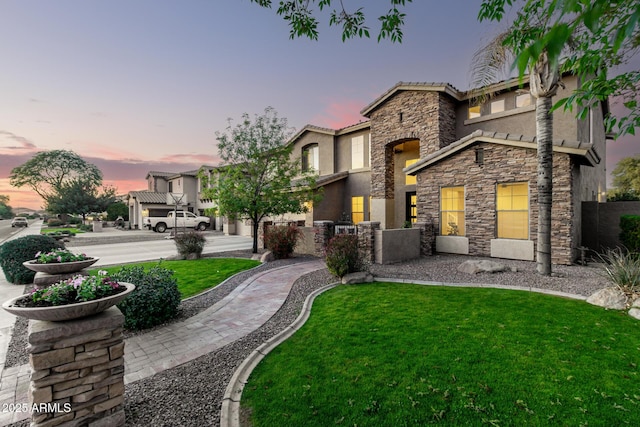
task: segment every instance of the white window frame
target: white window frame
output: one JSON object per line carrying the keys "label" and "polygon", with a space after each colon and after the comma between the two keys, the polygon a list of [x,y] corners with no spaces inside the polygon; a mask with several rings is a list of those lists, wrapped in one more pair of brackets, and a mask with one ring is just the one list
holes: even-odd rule
{"label": "white window frame", "polygon": [[352,138],[351,143],[351,169],[360,169],[364,168],[364,135],[360,135]]}

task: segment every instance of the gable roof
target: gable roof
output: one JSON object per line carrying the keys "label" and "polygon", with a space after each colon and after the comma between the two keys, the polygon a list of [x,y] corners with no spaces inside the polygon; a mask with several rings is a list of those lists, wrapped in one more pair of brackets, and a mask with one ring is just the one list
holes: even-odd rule
{"label": "gable roof", "polygon": [[155,177],[167,178],[176,174],[173,172],[169,172],[153,171],[149,171],[145,179],[148,179],[150,176]]}
{"label": "gable roof", "polygon": [[[536,137],[529,137],[522,135],[477,130],[472,133],[431,154],[406,168],[402,170],[407,174],[414,175],[421,170],[426,168],[456,153],[464,150],[475,143],[483,142],[523,148],[537,150],[537,144]],[[595,150],[593,144],[575,141],[558,140],[560,141],[553,141],[553,151],[577,156],[581,159],[582,163],[590,166],[594,166],[600,163],[601,159]]]}
{"label": "gable roof", "polygon": [[361,130],[366,129],[370,127],[370,121],[367,120],[362,122],[351,125],[338,129],[333,129],[307,124],[290,139],[288,144],[293,144],[297,140],[301,138],[305,133],[311,133],[309,132],[319,133],[331,136],[335,136],[342,135]]}
{"label": "gable roof", "polygon": [[447,94],[457,100],[461,100],[463,95],[460,91],[448,83],[418,82],[401,82],[403,81],[397,83],[371,103],[362,109],[360,113],[365,117],[369,117],[371,113],[393,96],[402,91],[419,91],[442,92]]}

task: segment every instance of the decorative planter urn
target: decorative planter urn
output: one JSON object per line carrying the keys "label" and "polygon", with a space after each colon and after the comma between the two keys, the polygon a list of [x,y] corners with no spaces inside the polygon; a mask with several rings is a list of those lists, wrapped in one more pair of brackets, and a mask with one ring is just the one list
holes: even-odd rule
{"label": "decorative planter urn", "polygon": [[79,261],[75,261],[56,263],[38,263],[34,260],[27,261],[23,263],[25,267],[33,271],[46,273],[49,274],[62,274],[78,272],[90,266],[99,260],[99,258],[89,258]]}
{"label": "decorative planter urn", "polygon": [[17,299],[30,295],[26,294],[9,300],[2,304],[2,308],[8,312],[17,316],[24,317],[29,319],[49,321],[63,321],[81,318],[99,313],[120,302],[126,297],[135,289],[135,284],[120,282],[120,285],[125,286],[126,290],[117,294],[95,300],[55,306],[39,307],[18,307],[14,305]]}

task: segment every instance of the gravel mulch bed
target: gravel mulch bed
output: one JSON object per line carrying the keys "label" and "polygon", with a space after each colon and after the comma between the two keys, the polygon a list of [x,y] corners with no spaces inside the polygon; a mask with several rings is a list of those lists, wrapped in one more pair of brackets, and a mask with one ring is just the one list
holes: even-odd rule
{"label": "gravel mulch bed", "polygon": [[[302,277],[295,283],[290,294],[282,307],[265,325],[241,339],[217,351],[156,375],[127,385],[125,393],[125,407],[127,426],[194,426],[219,425],[219,415],[223,394],[232,375],[243,360],[257,347],[292,323],[298,315],[304,301],[309,294],[320,287],[335,280],[325,269]],[[597,266],[554,266],[553,277],[542,277],[535,272],[535,263],[492,259],[509,267],[515,271],[492,274],[471,275],[457,271],[457,267],[466,260],[480,258],[451,255],[437,255],[394,265],[373,265],[370,270],[375,276],[450,283],[474,283],[510,285],[552,290],[587,296],[609,284]],[[241,276],[251,274],[255,271],[242,273],[210,292],[183,302],[182,316],[192,315],[217,302],[245,279]],[[305,258],[294,258],[264,265],[260,269],[274,268],[288,262],[299,262]],[[18,426],[27,426],[27,422],[14,424]]]}

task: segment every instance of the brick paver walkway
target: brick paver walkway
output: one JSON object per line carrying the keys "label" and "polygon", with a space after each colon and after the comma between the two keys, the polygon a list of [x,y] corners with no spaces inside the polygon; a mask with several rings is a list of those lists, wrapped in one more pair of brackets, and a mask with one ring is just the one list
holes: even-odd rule
{"label": "brick paver walkway", "polygon": [[[272,269],[255,274],[238,286],[225,298],[206,310],[184,321],[171,324],[152,332],[129,338],[125,342],[125,384],[151,376],[164,370],[169,369],[221,348],[259,328],[273,316],[286,300],[293,284],[300,276],[324,268],[324,264],[320,259]],[[0,382],[0,408],[11,405],[28,403],[29,374],[29,365],[3,369]],[[29,418],[30,414],[12,411],[0,411],[0,425],[4,426],[20,420]]]}

